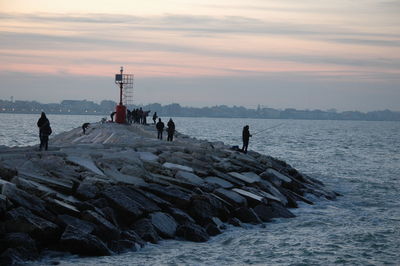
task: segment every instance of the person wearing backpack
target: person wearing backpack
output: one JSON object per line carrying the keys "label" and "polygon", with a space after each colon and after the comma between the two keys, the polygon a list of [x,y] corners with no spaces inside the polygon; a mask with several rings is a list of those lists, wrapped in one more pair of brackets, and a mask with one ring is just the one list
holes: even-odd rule
{"label": "person wearing backpack", "polygon": [[48,141],[50,134],[51,136],[52,130],[50,126],[50,123],[46,116],[44,112],[42,112],[40,117],[37,123],[37,125],[39,128],[40,147],[39,150],[42,150],[43,148],[46,150],[48,150]]}

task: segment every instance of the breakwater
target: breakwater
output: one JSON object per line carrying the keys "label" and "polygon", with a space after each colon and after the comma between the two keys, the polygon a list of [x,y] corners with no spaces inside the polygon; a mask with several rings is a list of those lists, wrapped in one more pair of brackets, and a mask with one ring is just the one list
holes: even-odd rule
{"label": "breakwater", "polygon": [[0,154],[1,164],[1,226],[2,258],[4,262],[36,259],[44,247],[84,255],[108,255],[138,248],[148,242],[156,243],[163,238],[174,238],[193,241],[207,241],[209,237],[223,232],[226,222],[240,227],[244,223],[258,224],[279,217],[294,217],[288,208],[296,208],[298,200],[313,204],[303,196],[307,193],[332,199],[337,195],[324,187],[322,183],[300,173],[285,163],[271,157],[252,152],[245,154],[232,150],[222,143],[202,141],[178,134],[175,142],[158,141],[153,126],[126,126],[114,124],[93,124],[85,136],[79,128],[56,136],[51,140],[49,152],[39,152],[33,147],[2,149]]}

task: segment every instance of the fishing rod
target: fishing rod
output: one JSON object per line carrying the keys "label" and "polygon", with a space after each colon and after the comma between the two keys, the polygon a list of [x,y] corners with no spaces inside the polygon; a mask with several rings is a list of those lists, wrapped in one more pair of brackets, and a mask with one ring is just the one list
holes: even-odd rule
{"label": "fishing rod", "polygon": [[276,128],[284,124],[285,123],[280,123],[280,124],[270,127],[269,127],[265,129],[252,134],[253,136],[266,131]]}

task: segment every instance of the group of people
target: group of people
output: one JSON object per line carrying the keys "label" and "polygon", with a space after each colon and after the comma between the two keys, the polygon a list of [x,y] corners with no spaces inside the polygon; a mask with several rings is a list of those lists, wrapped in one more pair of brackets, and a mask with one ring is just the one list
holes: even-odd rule
{"label": "group of people", "polygon": [[[166,128],[167,134],[167,141],[173,141],[173,137],[175,132],[175,124],[172,119],[171,117],[167,124],[167,130]],[[163,130],[164,132],[165,125],[161,120],[161,118],[159,118],[159,120],[156,124],[157,134],[157,138],[161,140],[162,140],[163,136]]]}
{"label": "group of people", "polygon": [[[52,130],[50,126],[50,122],[43,111],[37,123],[39,130],[40,146],[39,150],[48,150],[48,143],[49,137],[52,133]],[[150,111],[143,111],[141,107],[138,109],[134,109],[131,113],[128,109],[128,114],[130,113],[133,118],[131,123],[137,123],[146,124],[146,118]],[[250,137],[252,137],[249,131],[249,126],[247,125],[243,128],[242,135],[243,145],[241,151],[247,153],[249,142]],[[153,121],[155,124],[157,131],[157,138],[161,140],[163,139],[163,134],[165,126],[160,117],[157,123],[155,123],[158,117],[156,111],[153,116]],[[167,131],[167,141],[173,141],[175,130],[175,124],[171,117],[167,124],[166,133]],[[90,124],[85,122],[82,126],[83,134],[85,134],[86,130]],[[115,113],[111,115],[112,121]]]}
{"label": "group of people", "polygon": [[130,124],[134,123],[146,125],[147,123],[147,118],[150,112],[151,112],[150,110],[146,111],[142,110],[141,106],[140,108],[134,109],[131,112],[128,108],[127,111],[127,122]]}

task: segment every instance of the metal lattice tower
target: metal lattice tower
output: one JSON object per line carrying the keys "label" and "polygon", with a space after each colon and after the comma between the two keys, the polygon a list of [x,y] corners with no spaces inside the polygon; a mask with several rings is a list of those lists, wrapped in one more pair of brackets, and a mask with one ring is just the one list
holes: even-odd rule
{"label": "metal lattice tower", "polygon": [[121,65],[120,74],[116,74],[115,81],[115,82],[120,88],[120,104],[122,104],[126,106],[132,104],[133,104],[133,95],[134,75],[132,74],[123,74],[123,68]]}

